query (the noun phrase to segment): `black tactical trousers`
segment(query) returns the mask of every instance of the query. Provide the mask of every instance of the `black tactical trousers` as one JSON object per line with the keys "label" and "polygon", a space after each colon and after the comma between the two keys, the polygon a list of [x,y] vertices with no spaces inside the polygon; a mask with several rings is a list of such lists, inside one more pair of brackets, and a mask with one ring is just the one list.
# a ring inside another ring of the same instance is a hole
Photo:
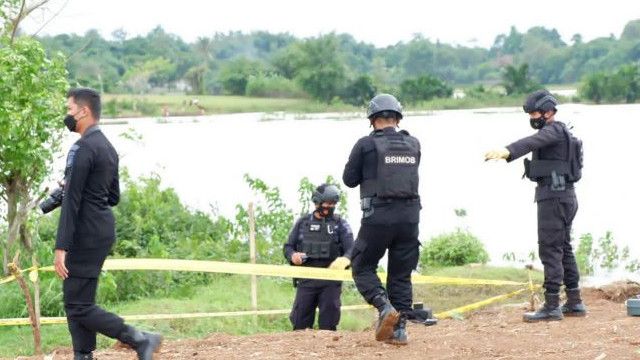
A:
{"label": "black tactical trousers", "polygon": [[[400,224],[377,225],[362,224],[352,254],[352,274],[357,288],[367,302],[371,303],[374,298],[381,294],[386,294],[392,305],[399,311],[408,311],[412,309],[412,292],[411,273],[416,268],[419,257],[419,242],[418,237],[419,229],[417,223],[398,223]],[[376,273],[379,261],[384,255],[388,248],[388,259],[386,291]]]}
{"label": "black tactical trousers", "polygon": [[96,350],[96,334],[100,333],[112,338],[117,338],[124,328],[124,323],[123,319],[114,314],[108,312],[97,306],[95,303],[96,292],[98,283],[98,278],[89,278],[69,277],[63,281],[63,293],[64,305],[67,316],[68,326],[71,335],[74,351],[79,352],[88,353]]}
{"label": "black tactical trousers", "polygon": [[341,283],[334,284],[317,287],[312,286],[308,287],[302,286],[297,287],[296,295],[292,310],[290,314],[290,319],[294,330],[299,330],[313,327],[317,307],[319,311],[318,321],[319,329],[324,330],[336,330],[338,324],[340,320],[341,294]]}
{"label": "black tactical trousers", "polygon": [[569,289],[578,288],[579,274],[575,258],[570,241],[570,235],[572,223],[578,208],[577,198],[570,197],[561,199],[555,198],[543,200],[537,203],[538,211],[538,234],[539,256],[544,268],[544,286],[546,293],[555,294],[559,293],[562,283]]}

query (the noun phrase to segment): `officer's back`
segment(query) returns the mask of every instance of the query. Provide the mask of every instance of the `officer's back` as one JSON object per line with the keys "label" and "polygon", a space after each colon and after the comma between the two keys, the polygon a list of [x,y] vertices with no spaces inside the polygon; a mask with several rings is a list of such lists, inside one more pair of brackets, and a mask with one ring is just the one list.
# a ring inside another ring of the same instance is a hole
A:
{"label": "officer's back", "polygon": [[[371,215],[363,214],[362,224],[418,223],[420,205],[419,196],[417,192],[418,182],[417,169],[419,165],[421,153],[419,140],[405,131],[397,131],[393,126],[376,130],[367,136],[360,138],[354,146],[343,173],[343,182],[350,187],[361,186],[361,201],[370,203],[372,210]],[[393,164],[385,164],[402,170],[412,168],[416,171],[415,175],[394,171],[397,176],[392,180],[380,178],[378,172],[384,162],[380,157],[376,144],[376,138],[384,138],[393,142],[403,142],[414,148],[415,152],[412,159],[406,159],[406,157],[386,159],[390,162],[397,162]],[[374,180],[392,187],[402,186],[400,187],[411,188],[401,197],[379,197],[375,190],[366,185]],[[411,183],[398,184],[393,181],[410,181]]]}

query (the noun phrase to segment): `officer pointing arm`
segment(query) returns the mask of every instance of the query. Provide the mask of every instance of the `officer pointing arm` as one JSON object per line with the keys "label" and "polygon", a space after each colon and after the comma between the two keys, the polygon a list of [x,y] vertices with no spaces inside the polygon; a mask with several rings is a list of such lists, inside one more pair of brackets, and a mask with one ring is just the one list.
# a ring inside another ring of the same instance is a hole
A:
{"label": "officer pointing arm", "polygon": [[[538,311],[523,314],[523,320],[529,322],[561,320],[566,316],[584,316],[587,311],[582,301],[579,285],[579,272],[571,244],[571,226],[577,212],[578,204],[574,184],[581,179],[582,157],[582,142],[573,136],[564,124],[555,120],[558,102],[556,98],[546,90],[539,90],[529,94],[522,108],[529,116],[529,123],[536,133],[512,143],[505,148],[487,152],[484,159],[504,159],[510,162],[531,152],[532,160],[525,159],[525,176],[536,183],[535,200],[537,205],[538,237],[538,253],[544,268],[545,303]],[[560,288],[564,285],[568,302],[560,306]]]}

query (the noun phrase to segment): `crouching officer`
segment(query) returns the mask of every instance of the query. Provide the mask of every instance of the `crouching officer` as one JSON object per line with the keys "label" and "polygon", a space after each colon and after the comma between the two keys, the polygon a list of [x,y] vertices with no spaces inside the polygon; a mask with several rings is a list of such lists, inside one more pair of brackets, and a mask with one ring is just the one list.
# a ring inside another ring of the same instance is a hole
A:
{"label": "crouching officer", "polygon": [[[343,181],[349,187],[360,186],[361,207],[363,212],[360,229],[352,253],[352,273],[356,286],[366,301],[378,309],[379,317],[375,332],[375,340],[398,344],[407,344],[406,323],[407,317],[412,311],[412,292],[411,273],[417,266],[419,255],[418,224],[421,207],[418,191],[418,170],[421,155],[420,142],[406,131],[395,130],[402,118],[402,106],[393,95],[381,94],[374,97],[368,106],[367,115],[374,130],[371,134],[358,140],[351,152],[343,173]],[[379,261],[388,249],[387,283],[385,289],[376,273]]]}
{"label": "crouching officer", "polygon": [[[539,90],[527,96],[523,109],[529,116],[530,125],[537,133],[519,140],[504,148],[486,153],[485,159],[503,159],[510,162],[532,151],[532,160],[525,159],[525,176],[537,183],[535,198],[537,206],[539,256],[544,267],[545,302],[542,308],[535,312],[524,314],[524,321],[531,322],[546,320],[561,320],[564,316],[583,316],[587,313],[580,296],[578,269],[570,241],[571,226],[578,208],[574,185],[581,178],[582,160],[582,142],[573,136],[565,124],[555,120],[557,101],[547,90]],[[564,283],[568,301],[560,308],[559,302],[560,286]]]}
{"label": "crouching officer", "polygon": [[[312,214],[305,215],[297,220],[283,249],[285,257],[292,265],[344,269],[350,265],[350,256],[353,245],[353,236],[351,228],[346,221],[334,213],[335,207],[340,197],[339,189],[334,185],[322,184],[312,193],[312,200],[316,207]],[[340,320],[341,294],[342,282],[338,281],[309,279],[294,279],[294,283],[297,288],[296,295],[290,317],[294,330],[313,328],[316,308],[319,309],[318,325],[320,330],[335,330]]]}
{"label": "crouching officer", "polygon": [[63,121],[68,129],[81,135],[80,139],[72,146],[67,158],[63,196],[56,241],[54,267],[59,277],[63,279],[63,299],[73,346],[75,360],[93,360],[92,352],[96,349],[96,333],[117,339],[133,348],[137,353],[138,359],[151,360],[154,352],[158,350],[162,339],[159,335],[142,332],[124,323],[123,319],[98,307],[95,302],[98,279],[105,259],[115,241],[115,221],[111,207],[117,205],[120,197],[118,171],[118,154],[98,126],[101,109],[100,95],[92,89],[81,88],[70,90],[67,95],[67,115]]}

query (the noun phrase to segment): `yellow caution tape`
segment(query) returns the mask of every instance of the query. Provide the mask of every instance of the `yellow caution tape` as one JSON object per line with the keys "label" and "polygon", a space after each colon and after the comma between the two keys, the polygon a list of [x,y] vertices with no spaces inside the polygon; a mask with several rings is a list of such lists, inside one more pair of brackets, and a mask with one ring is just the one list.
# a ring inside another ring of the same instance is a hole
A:
{"label": "yellow caution tape", "polygon": [[[268,310],[234,311],[206,313],[159,314],[135,315],[129,315],[121,316],[126,320],[130,321],[149,320],[164,320],[205,318],[228,317],[256,315],[278,315],[290,313],[291,309],[281,309],[279,310]],[[497,296],[478,302],[435,314],[433,315],[439,319],[450,318],[463,313],[472,311],[496,302],[504,300],[519,295],[529,289],[525,288],[506,294]],[[7,319],[0,319],[0,326],[10,326],[31,325],[30,318],[9,318]],[[40,320],[42,325],[57,324],[64,324],[67,322],[66,317],[42,317]],[[346,311],[371,309],[372,305],[354,305],[342,306],[341,310]]]}
{"label": "yellow caution tape", "polygon": [[0,284],[8,283],[14,281],[15,279],[16,278],[12,275],[7,277],[6,277],[2,279],[0,279]]}
{"label": "yellow caution tape", "polygon": [[[15,276],[11,275],[2,279],[0,279],[0,285],[2,284],[11,282],[15,280]],[[20,270],[20,273],[24,273],[29,271],[38,270],[37,268],[32,266],[32,267],[26,269]],[[52,266],[51,268],[53,268]]]}
{"label": "yellow caution tape", "polygon": [[[255,275],[330,280],[353,281],[351,272],[347,270],[337,270],[322,268],[280,265],[237,263],[228,262],[193,260],[165,259],[109,259],[104,262],[103,270],[143,270],[204,272]],[[464,285],[496,285],[500,286],[507,285],[523,285],[527,283],[501,280],[477,279],[433,276],[412,274],[412,283],[417,284]],[[41,271],[54,271],[53,265],[37,269]],[[12,281],[15,279],[11,276],[0,281],[0,284]],[[386,273],[378,273],[382,282],[386,282]],[[23,272],[36,269],[32,267],[21,271]]]}
{"label": "yellow caution tape", "polygon": [[[455,317],[460,314],[478,309],[496,302],[505,300],[512,297],[516,296],[522,293],[531,290],[528,288],[524,288],[506,294],[497,296],[474,303],[460,307],[440,313],[434,315],[438,318],[446,318]],[[535,286],[540,287],[540,284]]]}
{"label": "yellow caution tape", "polygon": [[[322,268],[280,265],[256,264],[211,261],[166,259],[110,259],[105,262],[103,270],[161,270],[224,273],[269,276],[349,281],[353,281],[351,272],[347,270],[337,270]],[[438,284],[461,285],[511,285],[518,286],[525,285],[525,282],[520,282],[500,280],[472,279],[432,276],[414,274],[411,281],[415,284]],[[386,273],[378,273],[382,281],[386,280]],[[53,271],[53,266],[40,269],[46,271]]]}
{"label": "yellow caution tape", "polygon": [[30,271],[28,276],[31,282],[36,283],[38,280],[38,276],[39,274],[37,269],[34,269]]}
{"label": "yellow caution tape", "polygon": [[[281,309],[279,310],[262,310],[240,311],[217,312],[211,313],[194,313],[172,314],[158,314],[136,315],[125,315],[120,317],[128,321],[147,320],[164,320],[183,319],[206,318],[242,316],[255,315],[278,315],[291,313],[291,309]],[[8,326],[31,325],[30,318],[9,318],[7,319],[0,319],[0,326]],[[67,321],[66,317],[41,317],[41,325],[60,324],[65,324]],[[353,310],[360,310],[373,308],[371,305],[351,305],[347,306],[342,306],[341,309],[346,311]]]}

